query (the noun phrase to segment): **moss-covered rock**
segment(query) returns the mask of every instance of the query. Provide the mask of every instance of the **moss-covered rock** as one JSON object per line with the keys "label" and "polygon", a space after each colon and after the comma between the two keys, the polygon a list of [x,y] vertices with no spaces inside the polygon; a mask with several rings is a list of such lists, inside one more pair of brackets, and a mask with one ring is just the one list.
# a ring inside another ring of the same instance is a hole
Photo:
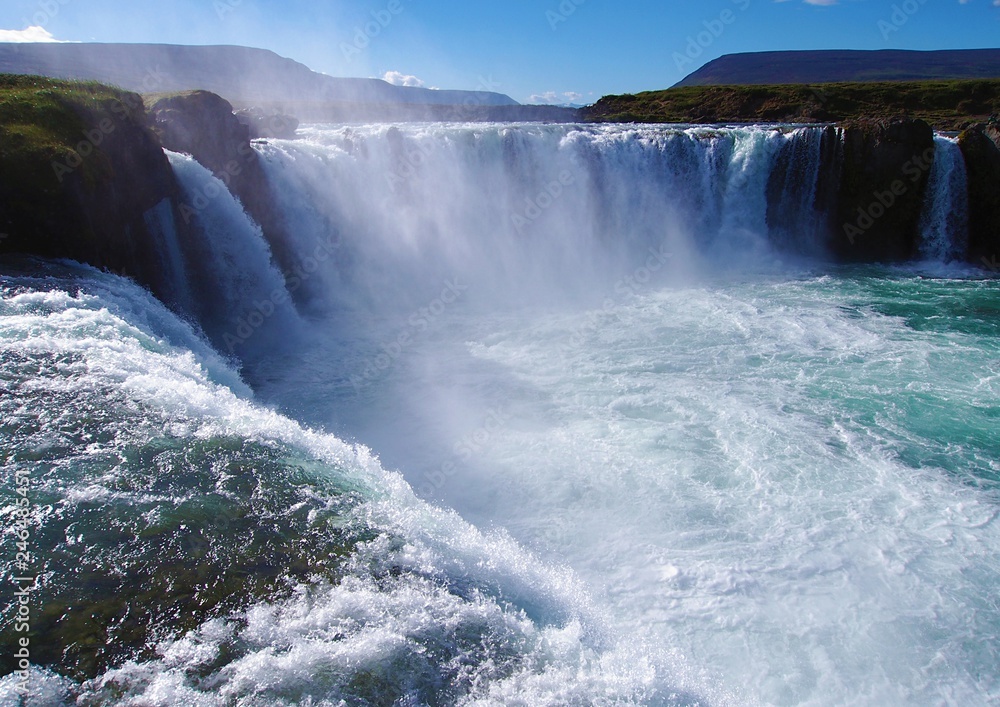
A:
{"label": "moss-covered rock", "polygon": [[259,107],[252,107],[237,111],[236,115],[240,122],[248,126],[251,138],[267,138],[294,139],[299,125],[299,120],[290,115],[274,110],[269,111]]}
{"label": "moss-covered rock", "polygon": [[68,82],[36,77],[1,75],[0,80],[0,234],[0,252],[70,258],[131,276],[169,302],[171,296],[169,278],[164,275],[158,239],[151,224],[153,209],[169,209],[178,192],[174,175],[151,128],[139,95],[91,83]]}
{"label": "moss-covered rock", "polygon": [[159,97],[154,96],[149,99],[149,110],[155,132],[166,149],[189,154],[227,183],[236,181],[248,171],[258,168],[257,157],[250,144],[250,130],[236,116],[230,103],[216,94],[205,91],[191,91]]}
{"label": "moss-covered rock", "polygon": [[974,126],[959,136],[959,144],[965,159],[968,178],[970,212],[969,224],[970,228],[969,257],[972,262],[984,262],[994,269],[1000,257],[1000,124],[992,120],[989,124]]}

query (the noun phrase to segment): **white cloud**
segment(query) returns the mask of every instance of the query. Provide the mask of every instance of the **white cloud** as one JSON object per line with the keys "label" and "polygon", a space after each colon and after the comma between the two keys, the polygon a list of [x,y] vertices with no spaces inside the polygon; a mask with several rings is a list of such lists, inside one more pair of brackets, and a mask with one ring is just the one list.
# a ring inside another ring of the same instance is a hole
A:
{"label": "white cloud", "polygon": [[397,71],[387,71],[382,78],[386,82],[397,86],[414,87],[424,87],[424,82],[415,76],[411,75],[407,75]]}
{"label": "white cloud", "polygon": [[53,35],[44,28],[40,26],[31,26],[24,30],[0,30],[0,43],[52,43],[61,41],[54,38]]}
{"label": "white cloud", "polygon": [[541,94],[534,94],[529,96],[528,103],[538,105],[561,105],[573,103],[578,103],[584,98],[583,94],[571,91],[560,93],[553,91],[548,91]]}
{"label": "white cloud", "polygon": [[527,101],[531,104],[555,104],[559,102],[559,95],[554,91],[549,91],[542,94],[532,94]]}

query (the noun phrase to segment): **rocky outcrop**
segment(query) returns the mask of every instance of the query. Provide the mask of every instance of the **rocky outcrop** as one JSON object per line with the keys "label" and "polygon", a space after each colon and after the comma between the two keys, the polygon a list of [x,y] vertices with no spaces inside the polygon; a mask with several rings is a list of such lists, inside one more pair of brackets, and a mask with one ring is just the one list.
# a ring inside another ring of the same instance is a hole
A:
{"label": "rocky outcrop", "polygon": [[[163,230],[176,215],[177,184],[137,94],[98,87],[66,87],[54,82],[28,77],[9,77],[4,86],[3,109],[16,104],[22,124],[5,114],[0,124],[0,252],[72,259],[131,276],[166,302],[173,301],[172,276],[163,256]],[[21,129],[23,124],[31,125],[32,130]],[[18,100],[7,98],[17,92]]]}
{"label": "rocky outcrop", "polygon": [[253,107],[237,111],[236,115],[239,121],[248,127],[251,139],[273,138],[284,139],[294,139],[299,125],[299,120],[290,115],[275,111],[270,111],[257,107]]}
{"label": "rocky outcrop", "polygon": [[978,263],[986,263],[990,268],[997,269],[1000,258],[1000,123],[993,122],[971,128],[960,135],[959,142],[965,161],[968,178],[970,239],[969,244],[969,260]]}
{"label": "rocky outcrop", "polygon": [[[284,226],[258,155],[251,146],[251,129],[238,118],[229,102],[215,94],[205,91],[192,91],[161,98],[152,102],[149,108],[155,130],[166,149],[189,154],[226,184],[232,194],[238,198],[249,215],[260,225],[278,263],[286,271],[292,270],[295,264],[287,245]],[[197,207],[182,203],[181,210],[186,222],[196,220]]]}
{"label": "rocky outcrop", "polygon": [[837,207],[832,211],[830,250],[839,259],[851,262],[889,262],[906,260],[916,256],[919,245],[919,222],[922,204],[934,157],[934,137],[932,127],[920,120],[899,120],[887,123],[856,122],[843,127],[842,147],[833,164],[824,165],[824,169],[837,169],[841,175],[837,192]]}

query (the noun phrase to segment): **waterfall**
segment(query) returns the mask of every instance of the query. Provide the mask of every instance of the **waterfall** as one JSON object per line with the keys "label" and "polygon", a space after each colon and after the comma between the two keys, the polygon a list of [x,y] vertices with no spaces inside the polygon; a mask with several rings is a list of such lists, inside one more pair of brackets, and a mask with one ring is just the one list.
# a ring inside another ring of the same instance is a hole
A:
{"label": "waterfall", "polygon": [[167,152],[185,198],[179,210],[198,236],[192,243],[184,244],[189,268],[198,289],[193,313],[215,344],[225,353],[243,355],[296,333],[302,323],[292,303],[285,277],[274,265],[269,247],[259,227],[247,214],[223,182],[189,156]]}
{"label": "waterfall", "polygon": [[[820,268],[784,254],[823,257],[839,187],[874,164],[849,159],[833,128],[456,125],[306,127],[296,141],[270,140],[255,145],[268,182],[262,229],[222,182],[188,155],[168,154],[182,193],[145,213],[155,271],[172,293],[70,261],[10,258],[0,270],[0,451],[6,463],[5,512],[31,553],[7,553],[0,568],[31,601],[17,613],[31,639],[0,633],[0,705],[24,703],[13,658],[30,642],[31,699],[37,704],[644,704],[994,704],[1000,696],[997,419],[998,282],[964,269],[864,265]],[[944,259],[961,255],[969,215],[963,165],[954,141],[940,136],[929,182],[923,208],[906,203],[907,229],[882,229],[912,246],[918,210],[925,256]]]}
{"label": "waterfall", "polygon": [[784,135],[784,142],[771,174],[768,190],[767,215],[771,241],[781,248],[806,254],[817,255],[821,250],[820,233],[822,216],[817,201],[821,169],[822,145],[824,133],[822,129],[802,128]]}
{"label": "waterfall", "polygon": [[[475,295],[489,300],[551,296],[578,298],[609,287],[661,253],[670,253],[671,265],[661,270],[693,268],[692,252],[717,262],[738,262],[769,250],[769,178],[785,145],[801,142],[818,155],[819,130],[784,131],[768,128],[523,125],[384,125],[363,127],[309,128],[297,141],[272,141],[256,146],[289,229],[292,252],[307,253],[332,241],[337,252],[302,285],[332,309],[387,309],[398,303],[420,301],[454,278],[475,281]],[[814,214],[802,207],[800,223],[786,222],[787,228],[808,232]],[[812,203],[816,175],[802,185],[801,203]],[[796,187],[790,183],[783,192],[790,198]]]}
{"label": "waterfall", "polygon": [[927,259],[945,262],[961,257],[968,240],[969,212],[967,178],[963,155],[956,140],[938,135],[935,139],[935,156],[920,221],[921,255]]}
{"label": "waterfall", "polygon": [[[195,294],[210,336],[234,353],[260,330],[282,338],[302,312],[321,317],[333,312],[358,317],[408,315],[417,303],[431,301],[447,287],[462,293],[462,298],[491,305],[501,302],[598,301],[638,272],[648,281],[774,262],[783,252],[821,258],[826,250],[831,203],[822,184],[840,180],[823,154],[827,128],[633,126],[629,125],[412,124],[401,126],[315,126],[302,130],[298,141],[273,140],[256,145],[289,241],[281,244],[294,266],[278,273],[261,232],[221,183],[189,157],[170,155],[189,201],[180,212],[200,227],[204,237],[185,248],[205,292]],[[944,261],[961,255],[967,236],[967,195],[961,152],[952,139],[937,137],[938,150],[921,223],[924,256]]]}
{"label": "waterfall", "polygon": [[192,311],[194,303],[183,255],[178,237],[173,208],[169,200],[165,199],[144,214],[144,220],[156,243],[159,254],[163,281],[167,283],[172,295],[171,305],[179,311],[186,312]]}

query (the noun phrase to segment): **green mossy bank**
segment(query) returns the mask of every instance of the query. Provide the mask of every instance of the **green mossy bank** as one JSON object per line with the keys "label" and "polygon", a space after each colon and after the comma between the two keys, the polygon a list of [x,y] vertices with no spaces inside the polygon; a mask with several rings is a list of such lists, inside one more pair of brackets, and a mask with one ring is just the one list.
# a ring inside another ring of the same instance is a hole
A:
{"label": "green mossy bank", "polygon": [[593,105],[581,110],[582,119],[592,122],[692,123],[699,124],[735,123],[838,123],[861,120],[920,119],[938,130],[958,131],[987,120],[990,116],[1000,113],[1000,80],[978,80],[767,85],[715,86],[684,87],[635,94],[606,96]]}
{"label": "green mossy bank", "polygon": [[162,147],[150,128],[150,121],[139,95],[92,83],[67,82],[36,77],[0,75],[0,230],[2,251],[73,259],[132,276],[165,298],[170,294],[156,254],[157,226],[178,203],[178,186]]}

